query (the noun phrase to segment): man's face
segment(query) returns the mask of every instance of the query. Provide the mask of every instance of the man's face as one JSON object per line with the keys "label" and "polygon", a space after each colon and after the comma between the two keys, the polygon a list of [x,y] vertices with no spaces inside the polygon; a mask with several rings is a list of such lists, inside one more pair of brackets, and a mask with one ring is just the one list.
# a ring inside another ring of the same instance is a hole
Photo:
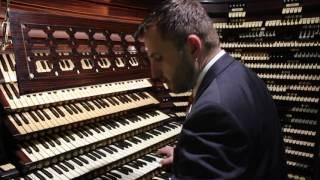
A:
{"label": "man's face", "polygon": [[179,48],[178,49],[172,40],[163,39],[160,35],[155,26],[151,26],[146,32],[144,38],[145,45],[147,49],[148,55],[151,61],[151,69],[153,78],[159,78],[164,80],[168,85],[171,90],[176,93],[184,92],[192,88],[195,82],[195,75],[196,73],[193,59],[189,50],[186,46]]}

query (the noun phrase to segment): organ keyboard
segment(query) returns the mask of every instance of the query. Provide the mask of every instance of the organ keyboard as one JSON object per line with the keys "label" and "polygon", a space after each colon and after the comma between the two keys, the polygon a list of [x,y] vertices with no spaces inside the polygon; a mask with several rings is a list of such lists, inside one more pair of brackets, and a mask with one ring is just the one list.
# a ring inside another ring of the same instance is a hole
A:
{"label": "organ keyboard", "polygon": [[[20,95],[17,82],[4,83],[0,85],[2,94],[1,103],[7,111],[7,116],[3,121],[16,142],[14,146],[16,160],[21,173],[24,179],[61,179],[97,177],[101,173],[112,173],[111,168],[119,168],[121,164],[139,161],[139,157],[175,140],[174,137],[179,133],[181,126],[177,123],[171,122],[174,118],[154,108],[160,103],[147,89],[153,86],[148,78],[143,78],[117,82],[85,86],[73,88]],[[159,168],[159,163],[153,163],[150,170],[151,165],[139,171],[141,177],[148,173],[147,169],[151,171]],[[137,178],[139,176],[131,175]]]}
{"label": "organ keyboard", "polygon": [[[142,133],[124,140],[118,141],[109,145],[101,147],[70,159],[62,161],[58,163],[52,164],[46,168],[49,169],[58,169],[57,173],[68,178],[74,178],[78,177],[85,178],[91,177],[91,175],[84,175],[93,170],[101,167],[105,167],[105,171],[109,169],[104,166],[111,164],[116,161],[118,161],[134,154],[146,148],[150,150],[152,146],[159,148],[157,144],[162,142],[176,135],[180,132],[181,126],[175,123],[169,123],[158,127]],[[46,179],[50,178],[49,176],[41,173],[41,169],[35,172],[36,173],[27,174],[25,178],[38,179],[42,176]],[[48,154],[53,152],[49,150],[45,151],[38,150],[44,156]],[[85,167],[84,164],[88,164]]]}
{"label": "organ keyboard", "polygon": [[130,180],[137,179],[148,174],[149,176],[152,175],[155,170],[159,169],[159,161],[163,159],[162,158],[155,154],[151,153],[144,156],[129,163],[122,166],[123,167],[116,168],[110,171],[95,179],[96,180],[110,179],[113,180],[113,179]]}

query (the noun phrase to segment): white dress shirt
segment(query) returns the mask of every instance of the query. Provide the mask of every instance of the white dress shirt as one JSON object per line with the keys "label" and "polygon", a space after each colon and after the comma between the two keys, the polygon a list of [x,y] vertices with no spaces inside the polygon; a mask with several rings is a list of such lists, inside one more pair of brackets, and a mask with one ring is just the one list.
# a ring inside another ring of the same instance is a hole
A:
{"label": "white dress shirt", "polygon": [[225,54],[225,51],[224,50],[220,50],[220,52],[210,60],[202,70],[200,73],[196,82],[196,84],[193,89],[193,98],[195,97],[197,92],[200,85],[203,80],[203,79],[208,71],[214,64],[215,63]]}

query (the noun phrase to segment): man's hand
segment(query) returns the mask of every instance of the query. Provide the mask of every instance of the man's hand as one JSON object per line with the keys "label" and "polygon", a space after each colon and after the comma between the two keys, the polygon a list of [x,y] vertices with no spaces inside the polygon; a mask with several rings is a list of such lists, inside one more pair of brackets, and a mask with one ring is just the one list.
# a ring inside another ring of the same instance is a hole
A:
{"label": "man's hand", "polygon": [[174,149],[175,148],[170,146],[166,146],[160,149],[158,149],[157,154],[159,154],[164,155],[164,159],[160,161],[160,164],[163,166],[168,166],[172,165],[173,161]]}

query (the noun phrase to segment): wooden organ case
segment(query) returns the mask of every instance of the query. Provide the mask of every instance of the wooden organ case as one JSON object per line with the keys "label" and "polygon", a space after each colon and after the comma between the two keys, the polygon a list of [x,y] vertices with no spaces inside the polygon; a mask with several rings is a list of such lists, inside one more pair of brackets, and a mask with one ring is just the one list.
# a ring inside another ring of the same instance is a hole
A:
{"label": "wooden organ case", "polygon": [[[51,2],[17,1],[12,3],[13,8],[10,12],[10,25],[13,48],[0,53],[1,82],[0,87],[2,111],[1,122],[1,153],[0,172],[1,178],[34,179],[143,179],[161,178],[166,179],[170,177],[159,167],[160,156],[153,154],[155,150],[175,141],[176,135],[180,132],[181,126],[176,120],[176,115],[169,113],[161,106],[162,100],[156,96],[150,76],[149,63],[144,50],[143,42],[137,40],[132,36],[138,24],[147,12],[144,2],[130,3],[123,1],[106,2],[102,0],[90,1],[73,0],[66,3],[62,1]],[[103,16],[99,16],[102,5],[109,11]],[[96,12],[90,8],[98,8]]]}

